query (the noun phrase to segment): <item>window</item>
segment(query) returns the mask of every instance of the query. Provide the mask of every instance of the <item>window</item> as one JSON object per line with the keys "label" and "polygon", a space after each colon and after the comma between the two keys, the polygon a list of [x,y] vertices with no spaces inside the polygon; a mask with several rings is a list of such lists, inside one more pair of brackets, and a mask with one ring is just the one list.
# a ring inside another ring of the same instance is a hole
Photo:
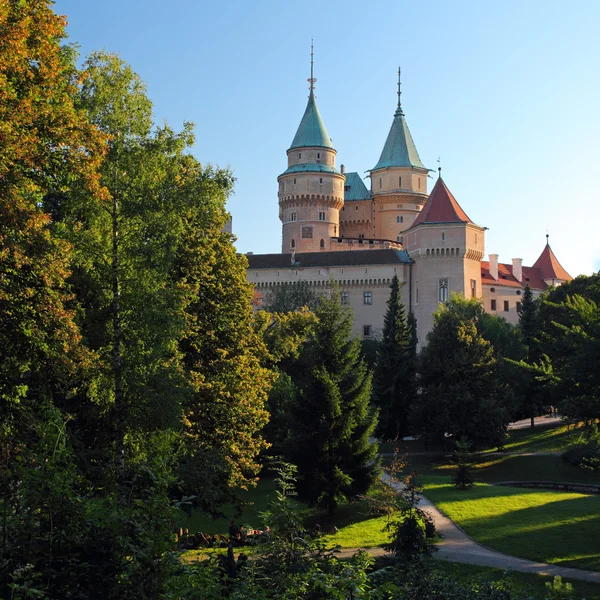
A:
{"label": "window", "polygon": [[301,155],[302,156],[300,152],[298,155],[298,159],[301,159]]}
{"label": "window", "polygon": [[349,292],[346,291],[342,291],[340,296],[340,300],[342,305],[349,305]]}
{"label": "window", "polygon": [[364,234],[359,234],[358,237],[359,241],[365,240],[364,239]]}
{"label": "window", "polygon": [[365,291],[363,296],[365,305],[372,305],[372,292],[370,291]]}
{"label": "window", "polygon": [[421,189],[421,180],[422,179],[418,178],[418,189]]}
{"label": "window", "polygon": [[295,177],[293,181],[294,185],[296,184],[296,179]]}
{"label": "window", "polygon": [[518,314],[520,314],[521,313],[522,303],[518,301],[517,303],[516,301],[516,309]]}
{"label": "window", "polygon": [[296,221],[297,219],[297,214],[296,212],[292,212],[290,216],[291,221]]}
{"label": "window", "polygon": [[400,235],[398,235],[397,238],[397,242],[402,243],[403,243],[403,237]]}
{"label": "window", "polygon": [[371,337],[372,335],[372,326],[370,325],[363,325],[363,336],[366,337]]}
{"label": "window", "polygon": [[397,223],[403,223],[403,216],[397,216]]}
{"label": "window", "polygon": [[492,311],[496,311],[497,309],[497,304],[496,299],[491,299],[491,303],[490,307]]}
{"label": "window", "polygon": [[320,210],[319,215],[319,221],[325,221],[325,212],[321,212]]}
{"label": "window", "polygon": [[445,232],[442,232],[442,241],[445,241]]}
{"label": "window", "polygon": [[320,159],[320,154],[318,151],[317,155],[317,159]]}
{"label": "window", "polygon": [[319,183],[322,184],[323,183],[323,179],[321,178],[320,177]]}
{"label": "window", "polygon": [[291,247],[292,249],[295,248],[295,241],[293,238],[291,241]]}
{"label": "window", "polygon": [[344,185],[344,190],[345,192],[349,192],[350,191],[350,187],[352,186],[347,185],[345,187]]}
{"label": "window", "polygon": [[471,298],[476,298],[476,280],[472,279],[470,280]]}
{"label": "window", "polygon": [[509,312],[509,302],[510,301],[506,300],[504,302],[504,312]]}
{"label": "window", "polygon": [[403,178],[399,177],[399,188],[403,187],[402,186],[402,179]]}
{"label": "window", "polygon": [[337,225],[334,225],[334,236],[338,235],[337,234]]}
{"label": "window", "polygon": [[312,239],[313,237],[313,227],[311,226],[303,226],[302,229],[302,238],[305,239]]}
{"label": "window", "polygon": [[419,300],[419,290],[420,289],[416,288],[416,304],[418,304]]}
{"label": "window", "polygon": [[321,239],[320,242],[320,248],[322,248],[322,250],[325,246],[324,239]]}
{"label": "window", "polygon": [[382,186],[382,178],[380,178],[379,181],[379,187],[381,190]]}
{"label": "window", "polygon": [[444,302],[448,300],[449,296],[449,282],[447,278],[439,279],[439,301]]}
{"label": "window", "polygon": [[359,209],[358,204],[355,208],[356,211],[360,210]]}

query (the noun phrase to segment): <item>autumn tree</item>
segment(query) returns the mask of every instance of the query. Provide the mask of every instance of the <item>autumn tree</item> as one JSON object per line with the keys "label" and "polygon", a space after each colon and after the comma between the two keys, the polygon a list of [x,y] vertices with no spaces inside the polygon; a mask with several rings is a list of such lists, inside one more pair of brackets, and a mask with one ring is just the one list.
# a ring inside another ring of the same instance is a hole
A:
{"label": "autumn tree", "polygon": [[360,340],[351,337],[352,317],[350,310],[342,305],[339,290],[334,286],[329,297],[321,297],[315,313],[319,321],[303,350],[298,371],[294,376],[294,381],[301,391],[294,406],[288,458],[299,467],[298,492],[304,498],[325,507],[332,513],[341,499],[354,497],[367,491],[378,474],[377,445],[370,442],[377,423],[377,414],[370,408],[371,376],[361,356]]}
{"label": "autumn tree", "polygon": [[415,370],[414,351],[411,333],[401,299],[398,277],[394,276],[385,314],[382,338],[379,343],[374,373],[374,388],[376,401],[380,411],[378,433],[385,439],[401,438],[408,433],[408,422],[410,406],[415,395]]}

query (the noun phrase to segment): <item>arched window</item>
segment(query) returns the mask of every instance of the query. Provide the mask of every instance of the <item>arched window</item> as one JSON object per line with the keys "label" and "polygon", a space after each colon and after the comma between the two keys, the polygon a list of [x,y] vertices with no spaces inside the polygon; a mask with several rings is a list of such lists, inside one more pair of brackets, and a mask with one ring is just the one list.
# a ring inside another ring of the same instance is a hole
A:
{"label": "arched window", "polygon": [[322,248],[322,250],[325,246],[324,239],[321,239],[320,242],[320,248]]}
{"label": "arched window", "polygon": [[403,223],[403,216],[397,216],[397,223]]}
{"label": "arched window", "polygon": [[295,248],[295,241],[293,238],[291,241],[291,248]]}

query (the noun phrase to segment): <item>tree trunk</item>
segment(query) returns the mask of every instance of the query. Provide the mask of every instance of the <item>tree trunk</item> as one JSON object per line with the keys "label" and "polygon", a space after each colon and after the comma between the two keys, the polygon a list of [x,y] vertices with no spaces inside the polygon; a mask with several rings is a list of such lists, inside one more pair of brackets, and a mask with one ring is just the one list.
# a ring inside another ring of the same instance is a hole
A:
{"label": "tree trunk", "polygon": [[122,381],[121,331],[119,292],[119,227],[118,218],[119,206],[117,194],[115,189],[113,196],[112,229],[112,259],[111,268],[112,290],[113,295],[112,304],[113,334],[113,371],[115,398],[114,403],[114,419],[115,455],[119,502],[125,504],[125,496],[123,488],[125,479],[125,451],[124,447],[125,427],[125,412]]}

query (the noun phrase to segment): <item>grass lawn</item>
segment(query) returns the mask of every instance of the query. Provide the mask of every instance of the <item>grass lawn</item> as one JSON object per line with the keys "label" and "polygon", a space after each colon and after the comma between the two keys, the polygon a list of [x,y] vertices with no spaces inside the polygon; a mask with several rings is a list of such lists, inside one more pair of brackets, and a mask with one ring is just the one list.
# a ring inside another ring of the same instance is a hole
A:
{"label": "grass lawn", "polygon": [[[388,534],[382,531],[387,521],[387,516],[374,516],[369,499],[360,500],[341,504],[332,517],[325,511],[297,502],[298,508],[308,529],[312,529],[318,523],[324,533],[331,531],[334,526],[338,528],[338,533],[324,536],[327,545],[339,545],[345,548],[364,548],[383,545],[388,539]],[[236,509],[232,504],[223,508],[226,518],[214,519],[199,511],[193,511],[190,517],[182,511],[177,526],[186,529],[191,533],[202,532],[208,534],[227,534],[230,522],[233,518],[238,525],[244,524],[252,528],[259,528],[263,526],[259,515],[266,510],[270,501],[275,498],[275,484],[272,478],[262,478],[256,488],[252,488],[242,494],[244,505],[242,514],[237,516]],[[372,498],[380,495],[384,486],[383,482],[378,482],[369,493]]]}
{"label": "grass lawn", "polygon": [[[547,597],[545,583],[552,582],[553,578],[529,573],[522,573],[514,571],[509,572],[501,569],[441,561],[434,562],[435,569],[460,581],[468,582],[489,580],[506,582],[513,591],[530,598],[542,599]],[[600,600],[600,586],[593,583],[576,580],[563,579],[563,581],[572,583],[577,598],[584,598],[588,600]]]}
{"label": "grass lawn", "polygon": [[[531,452],[563,452],[569,447],[577,443],[582,433],[580,427],[560,424],[545,425],[542,417],[536,419],[536,427],[532,429],[509,430],[508,434],[508,438],[504,448],[506,452],[530,453]],[[491,448],[488,452],[496,450],[496,448]]]}
{"label": "grass lawn", "polygon": [[482,483],[468,492],[457,490],[442,476],[428,476],[424,478],[426,496],[476,540],[492,548],[508,554],[559,565],[600,571],[600,497],[580,494],[490,486]]}

